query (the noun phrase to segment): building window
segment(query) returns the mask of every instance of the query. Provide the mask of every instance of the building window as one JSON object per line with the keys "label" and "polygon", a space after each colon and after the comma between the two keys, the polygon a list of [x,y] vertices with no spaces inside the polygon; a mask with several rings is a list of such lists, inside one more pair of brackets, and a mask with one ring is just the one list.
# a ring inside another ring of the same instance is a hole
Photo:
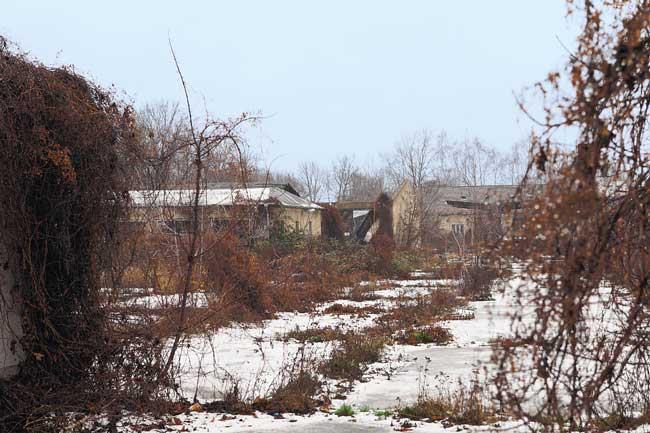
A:
{"label": "building window", "polygon": [[211,222],[212,228],[217,232],[221,232],[227,230],[230,226],[230,221],[227,219],[212,219]]}
{"label": "building window", "polygon": [[178,235],[181,234],[186,234],[191,232],[191,221],[187,220],[168,220],[166,221],[161,221],[160,226],[163,232],[166,233]]}
{"label": "building window", "polygon": [[464,224],[452,224],[452,233],[455,235],[459,236],[463,236],[464,234]]}

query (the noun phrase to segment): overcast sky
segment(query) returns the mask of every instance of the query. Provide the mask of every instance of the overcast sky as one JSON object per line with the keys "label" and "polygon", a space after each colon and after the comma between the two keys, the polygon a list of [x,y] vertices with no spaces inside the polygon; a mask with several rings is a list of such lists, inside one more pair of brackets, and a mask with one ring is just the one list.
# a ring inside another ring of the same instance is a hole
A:
{"label": "overcast sky", "polygon": [[180,100],[181,91],[169,50],[167,37],[171,38],[198,108],[206,107],[214,116],[227,117],[245,111],[260,111],[268,118],[248,137],[275,169],[290,169],[305,159],[326,164],[339,154],[354,153],[359,161],[390,148],[400,135],[418,129],[446,130],[451,137],[478,136],[502,150],[528,134],[532,125],[519,112],[513,95],[563,65],[567,54],[559,40],[571,47],[575,34],[575,22],[565,20],[565,0],[432,0],[258,1],[232,0],[176,1],[1,0],[0,32],[45,64],[74,64],[77,70],[105,86],[113,86],[137,106],[162,99]]}

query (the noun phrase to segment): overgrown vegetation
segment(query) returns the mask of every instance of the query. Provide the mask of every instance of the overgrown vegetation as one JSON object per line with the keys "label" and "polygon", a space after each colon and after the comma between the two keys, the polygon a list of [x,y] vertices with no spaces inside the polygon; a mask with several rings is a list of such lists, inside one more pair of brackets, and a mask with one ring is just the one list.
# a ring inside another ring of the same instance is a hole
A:
{"label": "overgrown vegetation", "polygon": [[169,384],[159,369],[161,352],[160,341],[146,329],[115,317],[109,319],[102,308],[100,292],[100,271],[110,269],[117,223],[125,214],[125,189],[121,154],[127,155],[133,142],[133,118],[131,109],[115,100],[111,94],[69,69],[46,67],[10,50],[6,41],[0,38],[0,141],[5,157],[0,160],[0,180],[2,239],[11,259],[4,266],[14,274],[13,292],[22,302],[22,336],[15,337],[24,357],[17,378],[0,383],[0,430],[10,432],[24,430],[28,419],[32,431],[52,428],[41,424],[40,416],[50,416],[52,412],[93,409],[107,411],[118,402],[121,408],[145,404]]}

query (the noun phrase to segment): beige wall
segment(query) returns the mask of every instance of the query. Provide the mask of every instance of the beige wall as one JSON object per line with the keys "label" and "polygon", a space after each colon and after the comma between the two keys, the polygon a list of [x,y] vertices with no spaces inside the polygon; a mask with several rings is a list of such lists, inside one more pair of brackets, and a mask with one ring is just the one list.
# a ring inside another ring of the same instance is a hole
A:
{"label": "beige wall", "polygon": [[407,242],[409,227],[411,232],[410,236],[414,239],[415,245],[412,246],[418,246],[420,242],[419,237],[419,225],[420,221],[417,214],[416,203],[416,198],[411,187],[408,183],[404,183],[400,189],[392,196],[392,204],[393,228],[396,244],[403,247]]}
{"label": "beige wall", "polygon": [[270,216],[273,224],[277,224],[281,221],[284,225],[286,229],[293,230],[297,229],[307,235],[315,237],[321,237],[321,232],[322,212],[319,208],[314,210],[298,208],[286,208],[274,207],[270,209]]}
{"label": "beige wall", "polygon": [[[282,222],[287,229],[295,229],[296,227],[305,234],[317,237],[321,235],[321,209],[309,209],[282,207],[277,206],[268,206],[269,214],[269,221],[271,225],[277,224]],[[149,223],[160,221],[186,221],[191,219],[191,209],[178,207],[160,208],[141,208],[132,208],[130,215],[130,221],[135,222],[139,221]],[[226,219],[230,218],[230,212],[223,207],[214,206],[202,208],[202,218],[206,221],[213,219]],[[262,211],[255,216],[260,219],[260,226],[266,226],[266,217]],[[259,206],[261,210],[265,206]]]}

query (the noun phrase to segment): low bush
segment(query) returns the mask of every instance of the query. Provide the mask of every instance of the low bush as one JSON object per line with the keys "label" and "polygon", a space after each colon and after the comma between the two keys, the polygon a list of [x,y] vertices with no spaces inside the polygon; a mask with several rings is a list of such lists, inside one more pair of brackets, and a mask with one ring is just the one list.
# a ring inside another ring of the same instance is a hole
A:
{"label": "low bush", "polygon": [[356,302],[361,302],[380,299],[381,297],[375,294],[374,291],[377,290],[377,286],[374,282],[370,282],[369,284],[361,286],[356,286],[353,288],[346,294],[345,299],[347,299]]}
{"label": "low bush", "polygon": [[222,393],[222,399],[220,400],[209,402],[202,405],[203,410],[210,412],[237,414],[241,415],[254,413],[254,410],[251,404],[242,393],[238,383],[235,381],[228,384]]}
{"label": "low bush", "polygon": [[348,334],[333,350],[328,360],[324,362],[321,368],[323,374],[328,377],[335,379],[344,380],[351,382],[362,379],[368,364],[380,361],[385,344],[384,338],[371,336]]}
{"label": "low bush", "polygon": [[473,264],[464,268],[461,273],[460,282],[461,294],[473,300],[488,300],[492,299],[491,294],[491,286],[497,277],[497,273],[493,268]]}
{"label": "low bush", "polygon": [[252,414],[256,411],[275,413],[283,413],[287,412],[299,414],[307,414],[312,413],[320,406],[327,402],[318,398],[322,390],[321,382],[316,375],[312,368],[308,368],[307,363],[303,360],[296,360],[295,364],[288,365],[268,394],[254,398],[250,395],[244,395],[237,381],[231,382],[222,394],[222,400],[214,401],[203,405],[203,410],[210,412],[220,412],[241,415]]}
{"label": "low bush", "polygon": [[650,423],[650,412],[645,411],[641,414],[623,413],[610,414],[594,418],[589,424],[589,431],[597,432],[620,431],[629,431],[634,430],[642,426]]}
{"label": "low bush", "polygon": [[414,345],[423,344],[430,344],[445,345],[453,341],[453,334],[446,328],[435,325],[417,329],[411,329],[404,332],[397,338],[397,341],[402,344]]}
{"label": "low bush", "polygon": [[297,374],[279,386],[272,394],[265,408],[267,411],[280,412],[289,412],[299,414],[304,414],[313,413],[322,402],[315,397],[321,392],[321,383],[315,375],[308,371],[301,369]]}

